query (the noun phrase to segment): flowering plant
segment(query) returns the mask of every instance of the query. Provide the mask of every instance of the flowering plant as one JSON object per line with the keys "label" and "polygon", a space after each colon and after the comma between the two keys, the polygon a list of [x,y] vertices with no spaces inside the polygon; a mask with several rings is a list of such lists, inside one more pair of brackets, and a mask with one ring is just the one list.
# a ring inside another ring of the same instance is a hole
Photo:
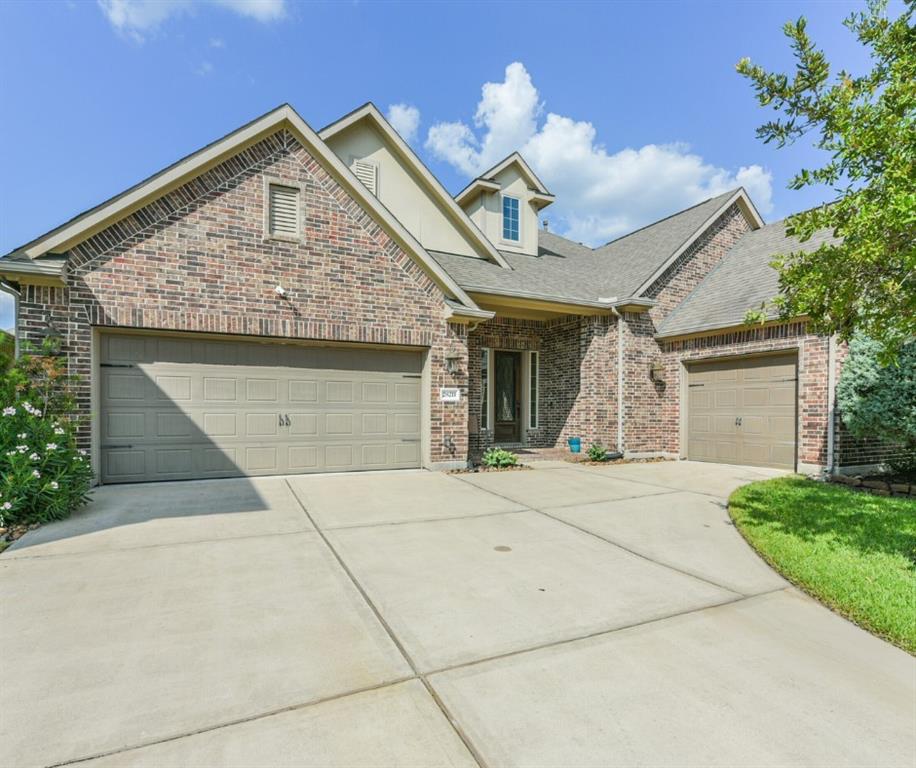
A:
{"label": "flowering plant", "polygon": [[18,360],[0,368],[0,496],[0,527],[28,525],[66,517],[87,501],[92,475],[89,458],[76,444],[76,420],[72,417],[74,406],[72,391],[75,378],[67,374],[63,358],[40,355],[21,355]]}

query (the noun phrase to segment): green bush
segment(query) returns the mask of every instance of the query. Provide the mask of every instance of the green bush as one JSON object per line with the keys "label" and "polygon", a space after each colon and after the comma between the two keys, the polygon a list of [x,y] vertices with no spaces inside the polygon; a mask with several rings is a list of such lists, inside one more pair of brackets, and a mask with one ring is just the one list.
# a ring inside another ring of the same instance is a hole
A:
{"label": "green bush", "polygon": [[0,367],[0,477],[0,525],[6,527],[41,523],[66,517],[87,501],[92,474],[88,455],[77,447],[75,437],[77,422],[72,416],[74,405],[72,388],[75,378],[66,374],[64,359],[43,355],[23,355],[6,368]]}
{"label": "green bush", "polygon": [[501,448],[494,447],[487,450],[482,457],[482,462],[484,466],[491,468],[502,468],[518,465],[518,457],[516,454]]}
{"label": "green bush", "polygon": [[587,451],[587,455],[590,461],[599,462],[603,462],[607,460],[607,448],[597,442],[590,445]]}
{"label": "green bush", "polygon": [[837,388],[837,401],[843,422],[851,434],[858,438],[876,438],[903,447],[902,455],[889,463],[895,471],[907,473],[916,472],[916,341],[902,347],[896,365],[882,365],[878,358],[882,348],[881,344],[863,336],[857,336],[850,342],[849,355],[844,364]]}

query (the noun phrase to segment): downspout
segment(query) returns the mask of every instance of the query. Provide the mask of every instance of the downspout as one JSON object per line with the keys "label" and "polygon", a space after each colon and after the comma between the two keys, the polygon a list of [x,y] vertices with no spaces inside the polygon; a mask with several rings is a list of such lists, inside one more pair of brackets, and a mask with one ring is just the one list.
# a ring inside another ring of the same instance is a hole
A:
{"label": "downspout", "polygon": [[624,453],[624,396],[623,383],[624,379],[623,370],[624,348],[623,325],[623,318],[621,314],[615,307],[611,307],[611,312],[617,319],[617,432],[617,443],[616,450],[621,453]]}
{"label": "downspout", "polygon": [[827,461],[826,474],[831,475],[839,471],[839,466],[835,466],[835,436],[836,382],[836,336],[830,335],[828,342],[828,398],[827,451]]}
{"label": "downspout", "polygon": [[0,291],[10,294],[13,298],[14,303],[13,322],[14,350],[14,357],[18,359],[20,350],[20,342],[18,330],[18,320],[19,308],[20,292],[4,281],[0,281]]}

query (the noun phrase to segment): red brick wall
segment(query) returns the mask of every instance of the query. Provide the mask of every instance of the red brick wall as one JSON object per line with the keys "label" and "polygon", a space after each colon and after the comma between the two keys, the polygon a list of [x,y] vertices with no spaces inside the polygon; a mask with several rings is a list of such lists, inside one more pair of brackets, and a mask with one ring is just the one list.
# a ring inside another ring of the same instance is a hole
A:
{"label": "red brick wall", "polygon": [[482,432],[478,429],[481,404],[480,350],[484,348],[540,352],[540,381],[539,426],[534,430],[526,430],[523,442],[532,447],[549,447],[565,443],[569,436],[580,436],[586,444],[594,440],[613,447],[616,441],[616,400],[613,391],[616,380],[616,337],[612,318],[570,316],[546,321],[496,318],[480,325],[469,334],[469,401],[471,405],[469,428],[472,453],[479,453],[495,443],[491,431]]}
{"label": "red brick wall", "polygon": [[[88,416],[91,326],[203,332],[285,338],[406,345],[429,348],[431,365],[431,452],[433,461],[463,460],[467,451],[467,400],[458,405],[438,403],[438,386],[467,386],[467,328],[445,322],[445,302],[434,282],[288,132],[281,130],[75,247],[69,254],[67,289],[25,287],[20,305],[20,330],[24,339],[38,339],[45,316],[51,314],[66,330],[65,350],[72,370],[86,377],[80,396],[80,412]],[[300,243],[265,238],[264,228],[264,177],[280,178],[300,185],[304,235]],[[458,356],[461,375],[447,374],[445,358]],[[288,291],[282,299],[273,290],[278,283]]]}

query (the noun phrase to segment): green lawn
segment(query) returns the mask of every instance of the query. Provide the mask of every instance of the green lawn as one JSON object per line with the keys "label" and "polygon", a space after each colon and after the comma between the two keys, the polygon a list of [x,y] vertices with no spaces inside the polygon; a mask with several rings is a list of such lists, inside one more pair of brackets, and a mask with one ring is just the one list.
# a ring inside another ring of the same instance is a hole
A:
{"label": "green lawn", "polygon": [[729,512],[746,539],[782,575],[850,620],[916,655],[916,500],[876,496],[795,476],[753,483],[734,491],[729,502]]}

